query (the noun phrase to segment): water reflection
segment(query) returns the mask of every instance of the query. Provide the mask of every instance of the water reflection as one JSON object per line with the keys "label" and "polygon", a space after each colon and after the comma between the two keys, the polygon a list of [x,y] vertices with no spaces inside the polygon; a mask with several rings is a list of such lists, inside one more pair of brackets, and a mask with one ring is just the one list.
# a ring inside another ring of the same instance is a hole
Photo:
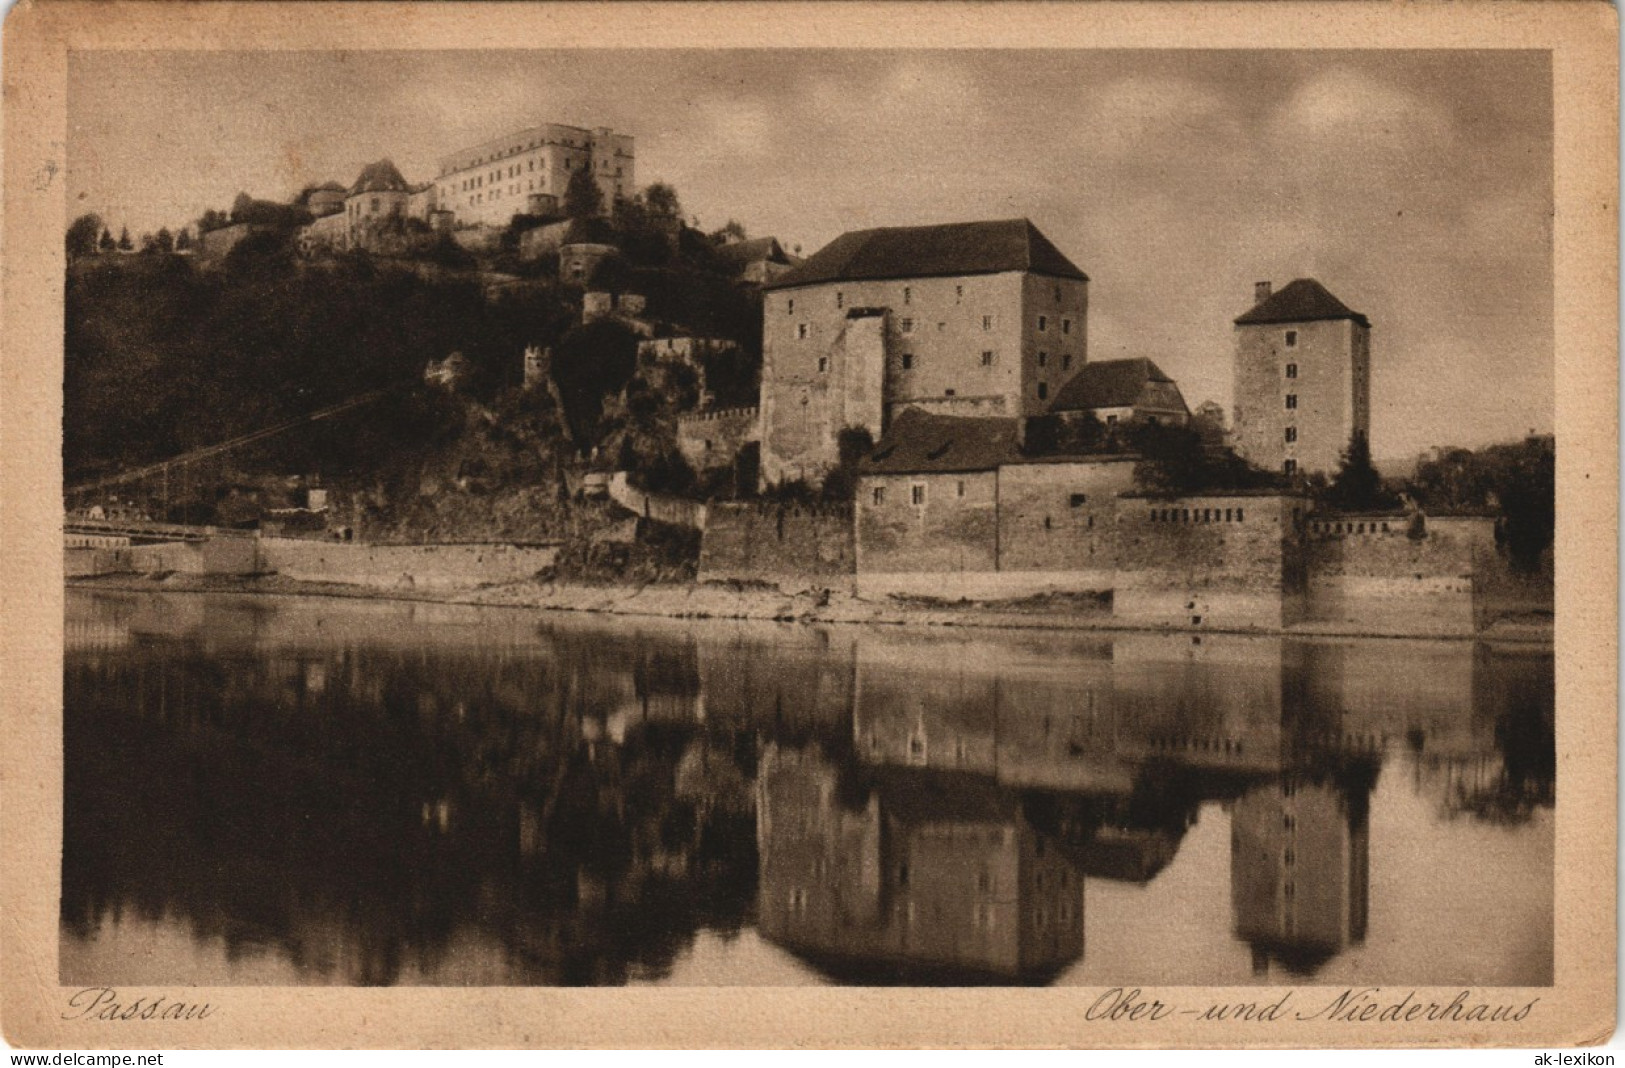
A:
{"label": "water reflection", "polygon": [[916,631],[576,618],[442,606],[70,593],[66,669],[62,981],[70,983],[614,984],[631,983],[1238,983],[1310,976],[1323,982],[1537,984],[1551,982],[1552,654],[1467,644]]}

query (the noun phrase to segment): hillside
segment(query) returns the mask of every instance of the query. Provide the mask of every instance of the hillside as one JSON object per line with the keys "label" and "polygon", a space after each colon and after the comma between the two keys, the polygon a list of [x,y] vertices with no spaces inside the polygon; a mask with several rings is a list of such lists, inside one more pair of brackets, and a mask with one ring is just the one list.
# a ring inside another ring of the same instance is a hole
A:
{"label": "hillside", "polygon": [[[513,240],[488,255],[375,256],[357,252],[312,258],[298,255],[293,232],[267,233],[241,242],[213,269],[191,256],[158,251],[81,259],[69,268],[66,293],[64,459],[68,485],[177,455],[300,416],[372,390],[388,390],[377,402],[182,470],[165,485],[126,485],[118,494],[139,508],[193,521],[242,521],[221,503],[239,497],[283,504],[252,488],[296,475],[323,485],[358,533],[409,540],[550,539],[578,526],[589,510],[572,501],[572,477],[588,466],[682,463],[670,441],[677,414],[699,403],[693,386],[638,373],[638,333],[691,333],[738,342],[737,354],[704,369],[718,404],[754,403],[760,364],[760,303],[752,288],[735,283],[702,234],[686,231],[677,242],[651,243],[610,228],[602,236],[624,244],[626,253],[605,262],[584,288],[558,282],[556,259],[531,262],[522,277],[513,275]],[[596,290],[642,295],[647,307],[632,325],[613,318],[583,324],[583,293]],[[531,347],[549,352],[548,381],[524,388],[524,352]],[[456,353],[454,381],[426,382],[424,370]]]}

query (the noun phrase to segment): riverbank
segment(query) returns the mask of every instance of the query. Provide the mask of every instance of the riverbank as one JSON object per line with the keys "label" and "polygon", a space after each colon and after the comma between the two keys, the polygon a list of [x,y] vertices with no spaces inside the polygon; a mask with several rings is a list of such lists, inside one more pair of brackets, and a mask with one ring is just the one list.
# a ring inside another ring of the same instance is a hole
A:
{"label": "riverbank", "polygon": [[[223,593],[395,600],[670,618],[755,620],[803,623],[975,627],[1091,631],[1174,631],[1165,627],[1134,627],[1112,616],[1108,599],[1093,596],[1053,595],[991,605],[895,598],[872,602],[833,590],[786,591],[770,585],[729,582],[628,585],[551,583],[527,580],[459,588],[384,589],[343,583],[302,581],[276,575],[241,577],[176,573],[165,576],[124,574],[68,578],[69,588],[172,593]],[[1550,616],[1532,613],[1503,619],[1474,635],[1403,629],[1403,624],[1381,632],[1330,623],[1302,623],[1282,629],[1200,628],[1189,633],[1239,633],[1339,637],[1466,639],[1552,645],[1553,628]]]}

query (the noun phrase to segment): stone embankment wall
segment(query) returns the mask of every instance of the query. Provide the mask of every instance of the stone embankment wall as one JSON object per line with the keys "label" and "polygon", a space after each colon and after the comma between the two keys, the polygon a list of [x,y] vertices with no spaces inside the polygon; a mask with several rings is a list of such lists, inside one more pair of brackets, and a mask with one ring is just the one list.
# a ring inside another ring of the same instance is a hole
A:
{"label": "stone embankment wall", "polygon": [[555,564],[557,547],[495,544],[377,545],[275,538],[259,539],[263,570],[302,581],[341,583],[388,589],[434,589],[465,588],[527,579]]}
{"label": "stone embankment wall", "polygon": [[1336,520],[1312,522],[1305,548],[1308,578],[1306,620],[1361,628],[1384,619],[1403,619],[1407,632],[1465,633],[1484,623],[1475,595],[1483,577],[1505,566],[1495,547],[1493,518],[1430,518],[1414,534],[1403,518],[1344,517]]}
{"label": "stone embankment wall", "polygon": [[707,504],[691,499],[643,491],[631,485],[625,472],[615,472],[609,480],[608,491],[610,498],[627,509],[642,517],[673,525],[702,530],[707,528]]}
{"label": "stone embankment wall", "polygon": [[1308,501],[1290,496],[1223,495],[1211,496],[1122,498],[1119,505],[1118,564],[1113,603],[1113,616],[1128,623],[1196,629],[1233,627],[1279,629],[1303,618],[1305,577],[1300,526]]}
{"label": "stone embankment wall", "polygon": [[65,557],[66,574],[73,576],[126,573],[149,574],[166,572],[220,576],[274,574],[302,581],[347,584],[382,589],[453,589],[524,580],[555,564],[556,547],[495,544],[381,545],[286,538],[254,538],[224,537],[195,542],[175,542],[116,549],[69,549]]}
{"label": "stone embankment wall", "polygon": [[699,581],[758,581],[797,588],[820,587],[851,591],[855,575],[855,557],[852,516],[848,509],[787,506],[753,503],[717,503],[710,507],[701,551]]}

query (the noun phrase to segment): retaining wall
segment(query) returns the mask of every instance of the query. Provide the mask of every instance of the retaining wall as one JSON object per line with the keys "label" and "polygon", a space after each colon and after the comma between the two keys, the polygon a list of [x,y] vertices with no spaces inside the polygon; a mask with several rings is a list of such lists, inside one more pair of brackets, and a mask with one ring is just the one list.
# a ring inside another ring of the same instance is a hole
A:
{"label": "retaining wall", "polygon": [[523,580],[555,564],[557,547],[492,544],[445,545],[374,545],[263,537],[258,541],[264,570],[302,581],[341,583],[387,589],[447,589]]}
{"label": "retaining wall", "polygon": [[751,503],[719,503],[711,505],[702,543],[699,571],[700,581],[762,581],[795,588],[824,587],[851,591],[856,576],[852,516],[846,509],[795,508]]}

